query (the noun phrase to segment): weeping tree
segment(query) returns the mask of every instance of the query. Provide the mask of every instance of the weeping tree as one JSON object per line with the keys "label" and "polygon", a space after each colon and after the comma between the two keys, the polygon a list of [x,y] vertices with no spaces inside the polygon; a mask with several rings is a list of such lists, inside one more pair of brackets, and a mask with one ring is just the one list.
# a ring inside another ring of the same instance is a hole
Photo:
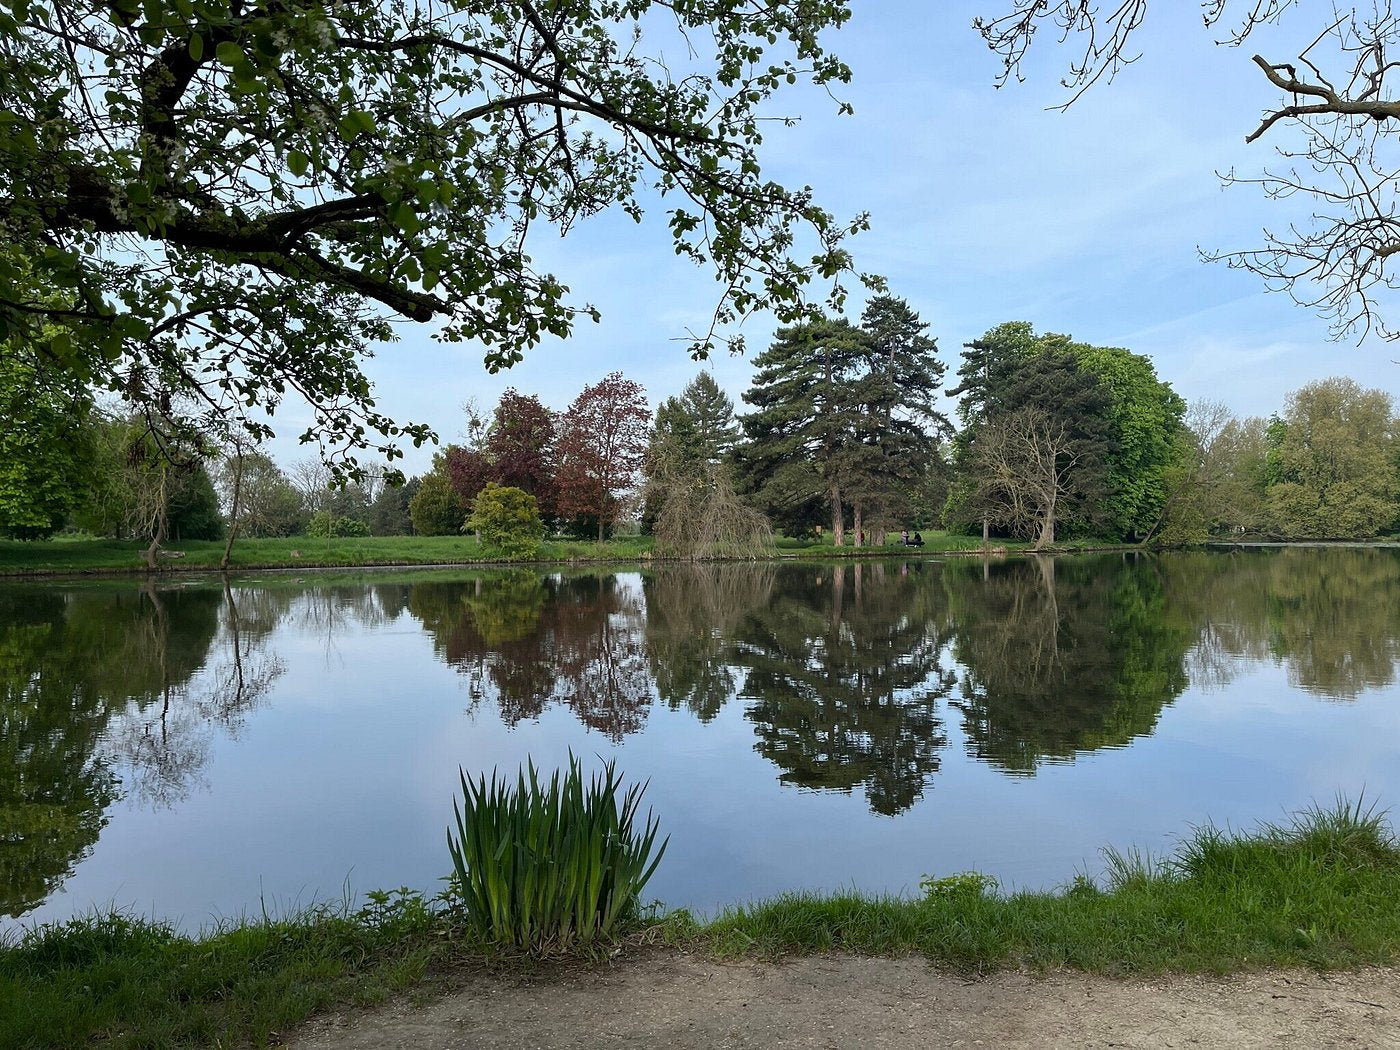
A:
{"label": "weeping tree", "polygon": [[715,465],[698,474],[675,475],[654,482],[662,505],[654,526],[655,550],[659,556],[695,559],[706,558],[754,558],[771,554],[774,548],[772,527],[765,515],[745,504],[736,494],[727,468]]}

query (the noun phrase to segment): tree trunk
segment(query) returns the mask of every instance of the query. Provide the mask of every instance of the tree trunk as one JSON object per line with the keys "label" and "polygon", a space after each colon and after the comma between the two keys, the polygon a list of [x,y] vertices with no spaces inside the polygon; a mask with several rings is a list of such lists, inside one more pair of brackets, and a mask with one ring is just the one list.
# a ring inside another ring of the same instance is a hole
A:
{"label": "tree trunk", "polygon": [[240,446],[237,451],[232,498],[231,503],[228,536],[219,566],[222,571],[227,571],[232,547],[238,531],[241,489],[244,461],[242,449]]}
{"label": "tree trunk", "polygon": [[833,537],[833,546],[838,547],[844,546],[844,513],[838,484],[833,483],[830,490],[833,521],[832,531]]}
{"label": "tree trunk", "polygon": [[152,520],[150,542],[145,552],[145,559],[148,570],[153,571],[157,569],[157,554],[165,537],[167,525],[166,500],[167,502],[166,470],[162,467],[157,495],[157,504]]}
{"label": "tree trunk", "polygon": [[1046,547],[1055,544],[1055,506],[1052,500],[1045,510],[1040,522],[1038,533],[1034,545],[1034,550],[1042,550]]}
{"label": "tree trunk", "polygon": [[856,537],[855,546],[864,546],[863,517],[863,508],[858,502],[853,507],[853,530]]}

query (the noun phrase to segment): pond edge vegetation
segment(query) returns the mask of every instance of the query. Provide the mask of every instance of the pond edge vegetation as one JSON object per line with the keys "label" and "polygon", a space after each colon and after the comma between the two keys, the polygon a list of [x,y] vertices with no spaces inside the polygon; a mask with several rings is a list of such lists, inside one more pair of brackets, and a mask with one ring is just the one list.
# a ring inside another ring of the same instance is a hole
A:
{"label": "pond edge vegetation", "polygon": [[285,918],[269,916],[222,924],[191,938],[162,923],[118,914],[98,914],[28,931],[0,944],[0,1000],[15,1007],[0,1013],[0,1046],[33,1047],[265,1044],[314,1013],[346,1004],[367,1005],[397,994],[426,998],[472,972],[547,977],[562,960],[598,960],[648,944],[723,955],[768,958],[829,952],[890,956],[922,954],[934,965],[970,975],[1018,967],[1038,971],[1068,968],[1113,976],[1172,972],[1219,973],[1268,968],[1337,968],[1394,963],[1400,956],[1400,843],[1385,815],[1372,803],[1340,801],[1246,833],[1206,825],[1193,828],[1170,855],[1106,851],[1106,873],[1097,880],[1081,874],[1057,891],[1001,893],[993,879],[975,872],[925,877],[918,897],[795,894],[727,910],[708,922],[686,913],[636,909],[612,931],[562,954],[551,938],[501,945],[465,920],[461,893],[453,885],[433,899],[406,888],[370,893],[362,906],[322,906]]}
{"label": "pond edge vegetation", "polygon": [[[771,551],[759,557],[672,557],[654,552],[650,536],[619,539],[598,543],[587,541],[546,541],[531,558],[508,557],[485,550],[470,537],[344,537],[310,540],[267,539],[241,541],[226,572],[237,573],[261,571],[308,571],[324,569],[436,568],[545,567],[595,564],[712,563],[742,561],[757,563],[792,560],[874,559],[881,558],[1004,557],[1030,553],[1024,541],[1001,541],[985,547],[978,537],[931,533],[923,547],[895,545],[836,546],[781,540]],[[182,574],[219,572],[223,545],[213,541],[190,541],[152,571],[139,561],[145,546],[136,541],[91,540],[55,541],[44,544],[0,540],[0,578],[95,576],[161,577]],[[1066,543],[1037,553],[1050,555],[1164,549],[1085,540]]]}

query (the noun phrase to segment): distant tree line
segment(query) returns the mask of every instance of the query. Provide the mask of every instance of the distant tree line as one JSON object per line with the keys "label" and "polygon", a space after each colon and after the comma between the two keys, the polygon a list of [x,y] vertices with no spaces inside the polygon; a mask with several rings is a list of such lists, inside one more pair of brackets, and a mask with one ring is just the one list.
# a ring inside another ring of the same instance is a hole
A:
{"label": "distant tree line", "polygon": [[424,475],[407,479],[391,471],[340,485],[332,468],[313,456],[285,470],[243,439],[156,426],[144,415],[113,415],[45,370],[42,357],[6,343],[0,359],[0,534],[38,540],[62,528],[149,541],[149,558],[165,542],[236,537],[477,534],[500,550],[525,555],[546,531],[602,540],[625,522],[654,534],[660,554],[740,556],[771,550],[772,531],[828,537],[836,545],[884,545],[891,532],[943,528],[995,538],[1026,537],[1039,549],[1068,537],[1181,543],[1241,534],[1289,538],[1365,538],[1400,525],[1400,428],[1391,396],[1340,377],[1307,384],[1269,418],[1241,418],[1219,403],[1186,404],[1143,355],[1037,331],[1021,320],[998,325],[964,347],[956,374],[956,425],[942,413],[945,365],[927,325],[903,299],[877,295],[856,322],[818,314],[779,331],[754,361],[756,371],[741,414],[706,371],[652,412],[643,387],[616,371],[585,388],[562,413],[511,388],[488,413],[469,404],[464,440],[441,449]]}

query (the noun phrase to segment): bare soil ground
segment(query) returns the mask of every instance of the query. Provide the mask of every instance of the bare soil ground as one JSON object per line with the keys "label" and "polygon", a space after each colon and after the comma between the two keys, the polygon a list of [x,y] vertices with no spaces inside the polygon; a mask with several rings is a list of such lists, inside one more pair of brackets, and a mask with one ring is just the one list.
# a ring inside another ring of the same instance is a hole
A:
{"label": "bare soil ground", "polygon": [[889,959],[833,955],[773,962],[749,961],[726,963],[676,950],[657,949],[629,955],[617,962],[530,979],[477,976],[441,999],[417,1006],[406,1003],[318,1018],[291,1035],[288,1045],[299,1050],[503,1050],[507,1048],[789,1048],[1094,1047],[1323,1047],[1400,1048],[1400,969],[1376,969],[1345,973],[1273,972],[1214,978],[1176,976],[1121,980],[1074,973],[1006,973],[975,979],[939,972],[919,958]]}

